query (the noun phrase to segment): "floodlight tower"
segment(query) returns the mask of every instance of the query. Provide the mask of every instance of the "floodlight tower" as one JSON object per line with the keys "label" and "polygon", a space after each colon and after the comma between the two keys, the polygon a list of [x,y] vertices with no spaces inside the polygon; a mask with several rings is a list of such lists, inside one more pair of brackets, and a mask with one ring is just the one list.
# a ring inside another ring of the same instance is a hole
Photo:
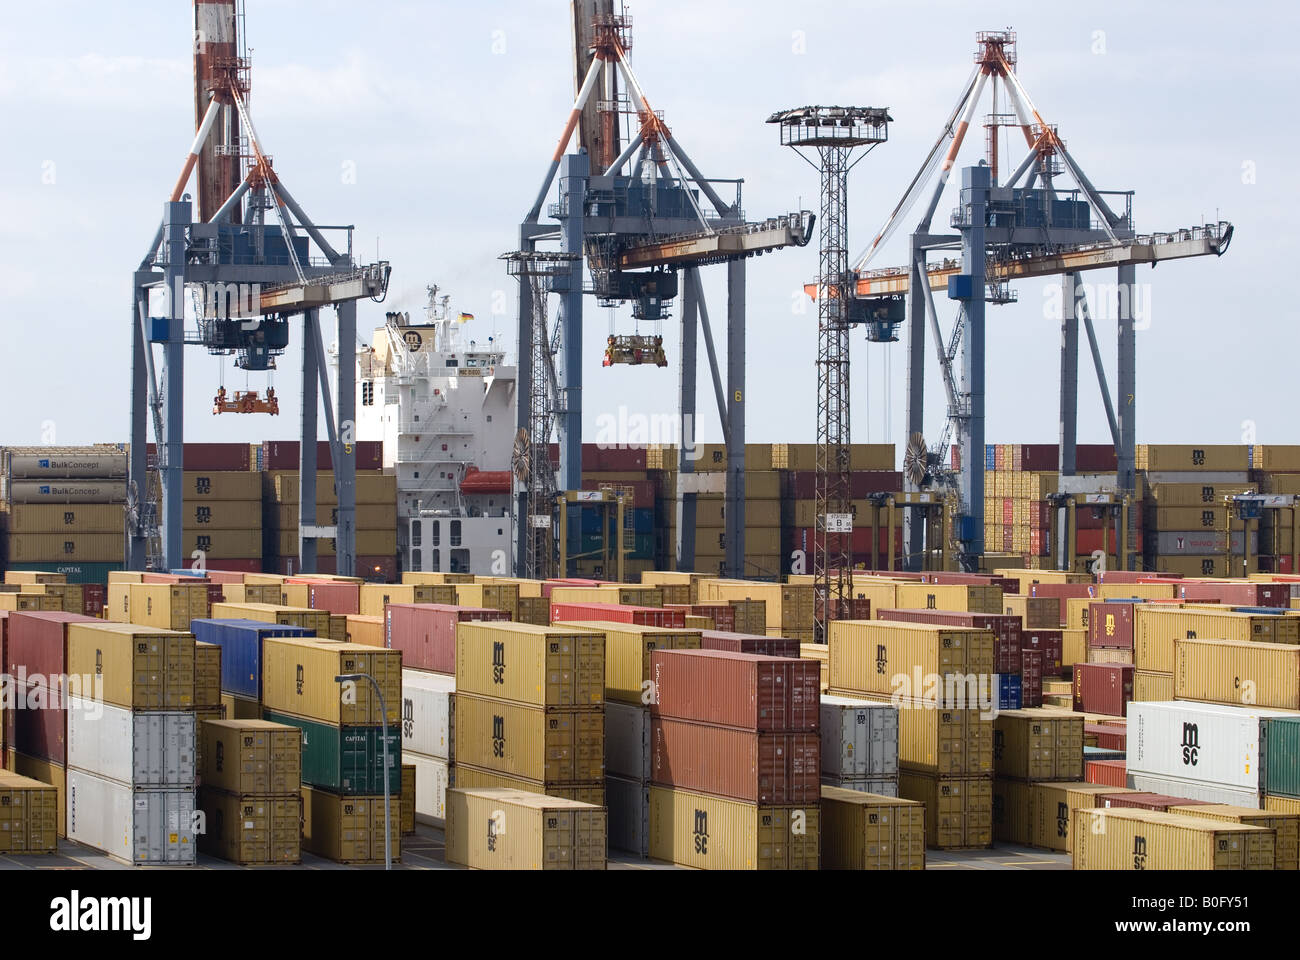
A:
{"label": "floodlight tower", "polygon": [[[852,519],[850,499],[851,448],[849,343],[852,278],[849,273],[847,196],[849,171],[876,145],[887,140],[888,110],[877,108],[812,106],[775,113],[767,122],[779,125],[782,144],[791,147],[820,172],[820,265],[818,281],[817,428],[817,476],[813,571],[815,589],[814,638],[819,644],[827,641],[827,622],[837,617],[842,601],[852,596]],[[805,151],[816,152],[816,162]]]}

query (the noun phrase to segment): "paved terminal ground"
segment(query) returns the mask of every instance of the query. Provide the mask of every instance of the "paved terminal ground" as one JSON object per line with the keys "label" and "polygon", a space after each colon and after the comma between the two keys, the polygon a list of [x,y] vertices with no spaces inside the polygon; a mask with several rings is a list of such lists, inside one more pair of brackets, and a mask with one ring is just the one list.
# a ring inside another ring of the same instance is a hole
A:
{"label": "paved terminal ground", "polygon": [[[1048,870],[1071,869],[1070,857],[1065,854],[1011,845],[1000,845],[990,850],[954,852],[927,851],[927,870]],[[0,870],[67,870],[71,869],[126,870],[134,869],[90,848],[68,840],[60,840],[57,855],[39,856],[18,856],[0,855]],[[418,824],[416,834],[402,837],[400,864],[394,864],[394,870],[463,869],[445,862],[445,846],[443,829]],[[666,870],[681,869],[673,865],[649,861],[613,850],[607,867],[613,870]],[[382,865],[377,866],[349,867],[304,852],[301,865],[255,868],[286,870],[308,869],[315,870],[383,869]],[[246,869],[223,860],[200,854],[196,869],[223,870]]]}

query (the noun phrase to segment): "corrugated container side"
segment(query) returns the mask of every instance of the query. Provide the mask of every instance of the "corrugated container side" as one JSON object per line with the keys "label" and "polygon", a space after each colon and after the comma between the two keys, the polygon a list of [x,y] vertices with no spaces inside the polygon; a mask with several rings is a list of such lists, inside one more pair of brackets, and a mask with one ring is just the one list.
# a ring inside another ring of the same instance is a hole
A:
{"label": "corrugated container side", "polygon": [[[262,703],[267,709],[332,724],[359,725],[398,724],[401,705],[401,656],[399,652],[356,645],[302,638],[274,638],[265,640],[263,654]],[[369,681],[355,681],[345,692],[336,676],[367,674],[380,684],[387,716],[381,716],[380,703]]]}
{"label": "corrugated container side", "polygon": [[991,676],[995,671],[994,638],[991,631],[878,620],[831,622],[829,629],[830,686],[838,690],[887,695],[897,691],[899,676],[911,680],[916,671],[925,676]]}
{"label": "corrugated container side", "polygon": [[69,838],[106,853],[117,860],[131,865],[186,866],[195,863],[196,847],[194,831],[195,789],[138,789],[79,770],[69,769],[67,773],[67,822]]}
{"label": "corrugated container side", "polygon": [[820,736],[816,733],[761,733],[658,717],[652,721],[652,780],[659,784],[751,802],[778,805],[815,803],[820,795]]}
{"label": "corrugated container side", "polygon": [[1275,833],[1264,828],[1222,823],[1174,814],[1113,808],[1101,810],[1084,808],[1074,811],[1072,835],[1072,857],[1075,870],[1220,870],[1275,869]]}
{"label": "corrugated container side", "polygon": [[[312,719],[290,716],[267,709],[264,713],[266,721],[301,730],[301,783],[344,796],[382,795],[384,790],[385,748],[380,727],[346,726],[331,725]],[[400,730],[392,725],[383,736],[387,740],[388,788],[392,795],[400,794],[402,757]]]}
{"label": "corrugated container side", "polygon": [[477,869],[527,870],[582,869],[604,869],[606,861],[607,811],[589,804],[505,789],[473,789],[455,788],[447,792],[447,860]]}
{"label": "corrugated container side", "polygon": [[[385,810],[383,797],[345,797],[304,786],[302,790],[303,806],[302,849],[327,859],[350,864],[377,864],[385,861]],[[394,794],[390,801],[388,816],[391,827],[391,854],[393,862],[399,862],[401,853],[400,798]]]}
{"label": "corrugated container side", "polygon": [[828,786],[821,789],[822,868],[831,870],[924,870],[926,841],[924,820],[925,806],[915,801],[870,795]]}
{"label": "corrugated container side", "polygon": [[456,687],[454,677],[417,670],[403,669],[402,746],[404,753],[416,753],[445,760],[449,759],[452,725],[452,703]]}
{"label": "corrugated container side", "polygon": [[203,722],[200,732],[203,762],[199,770],[203,786],[242,796],[297,795],[301,785],[302,763],[302,732],[299,728],[267,721],[233,719]]}
{"label": "corrugated container side", "polygon": [[1259,707],[1300,710],[1300,647],[1291,645],[1211,640],[1178,640],[1175,645],[1174,693],[1177,698],[1229,704],[1249,704]]}
{"label": "corrugated container side", "polygon": [[137,788],[193,788],[196,781],[196,718],[192,712],[154,712],[132,711],[106,703],[70,697],[67,711],[67,766]]}
{"label": "corrugated container side", "polygon": [[817,663],[805,660],[787,660],[721,651],[692,650],[658,651],[651,653],[651,668],[655,697],[650,705],[652,715],[707,722],[755,730],[797,732],[815,732],[820,724],[820,671]]}
{"label": "corrugated container side", "polygon": [[415,816],[418,823],[422,823],[442,826],[445,822],[445,798],[450,778],[449,764],[445,759],[425,756],[413,753],[404,753],[403,758],[405,763],[415,767]]}
{"label": "corrugated container side", "polygon": [[534,781],[582,783],[602,782],[604,778],[604,711],[549,709],[506,701],[483,698],[457,692],[455,712],[455,755],[458,762]]}
{"label": "corrugated container side", "polygon": [[649,799],[650,783],[641,779],[631,779],[615,776],[606,776],[606,801],[608,809],[609,844],[611,848],[630,853],[645,858],[649,856]]}
{"label": "corrugated container side", "polygon": [[206,817],[206,831],[198,837],[199,851],[242,865],[291,865],[301,863],[302,797],[297,791],[287,796],[274,797],[250,795],[243,796],[204,786],[198,792],[198,805]]}
{"label": "corrugated container side", "polygon": [[983,849],[992,845],[993,780],[991,776],[956,778],[912,772],[905,769],[900,772],[899,788],[901,797],[925,804],[927,846],[938,849]]}
{"label": "corrugated container side", "polygon": [[1225,804],[1191,804],[1171,807],[1169,813],[1225,822],[1240,823],[1275,830],[1275,867],[1279,870],[1300,870],[1300,814],[1265,811]]}
{"label": "corrugated container side", "polygon": [[661,786],[650,786],[650,857],[702,869],[729,870],[817,870],[819,863],[820,831],[819,804],[792,807],[764,806]]}
{"label": "corrugated container side", "polygon": [[821,768],[823,774],[838,778],[867,779],[896,777],[899,769],[899,710],[892,704],[823,695],[821,699]]}
{"label": "corrugated container side", "polygon": [[649,708],[610,701],[605,707],[605,760],[607,776],[616,776],[637,780],[649,780],[652,772],[651,751],[651,722]]}
{"label": "corrugated container side", "polygon": [[605,806],[605,781],[578,783],[567,781],[541,781],[518,777],[479,767],[456,760],[451,769],[451,785],[468,788],[500,787],[574,800],[598,806]]}
{"label": "corrugated container side", "polygon": [[1082,780],[1084,773],[1084,717],[1041,710],[1001,711],[994,721],[994,755],[996,776],[1028,781],[1035,780],[1066,781]]}
{"label": "corrugated container side", "polygon": [[582,708],[598,707],[604,702],[605,682],[605,638],[602,632],[579,628],[541,627],[506,622],[491,624],[463,622],[457,625],[456,666],[456,683],[458,692],[546,707]]}
{"label": "corrugated container side", "polygon": [[483,608],[465,608],[442,604],[388,604],[383,613],[385,628],[385,647],[402,652],[404,666],[451,674],[455,674],[457,626],[462,622],[487,621],[496,622],[509,620],[509,615],[502,611]]}

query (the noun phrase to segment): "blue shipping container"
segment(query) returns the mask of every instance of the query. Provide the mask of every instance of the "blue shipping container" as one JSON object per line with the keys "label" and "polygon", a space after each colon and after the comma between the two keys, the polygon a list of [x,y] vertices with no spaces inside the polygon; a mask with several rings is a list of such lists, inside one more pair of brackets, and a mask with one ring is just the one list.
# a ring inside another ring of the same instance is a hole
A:
{"label": "blue shipping container", "polygon": [[191,630],[197,641],[219,645],[222,649],[222,692],[245,698],[261,701],[260,677],[262,660],[262,643],[266,638],[287,637],[314,637],[314,631],[302,627],[239,619],[196,619],[191,622]]}
{"label": "blue shipping container", "polygon": [[1018,710],[1022,708],[1023,701],[1022,694],[1022,678],[1017,675],[995,675],[994,679],[995,687],[995,697],[998,710]]}

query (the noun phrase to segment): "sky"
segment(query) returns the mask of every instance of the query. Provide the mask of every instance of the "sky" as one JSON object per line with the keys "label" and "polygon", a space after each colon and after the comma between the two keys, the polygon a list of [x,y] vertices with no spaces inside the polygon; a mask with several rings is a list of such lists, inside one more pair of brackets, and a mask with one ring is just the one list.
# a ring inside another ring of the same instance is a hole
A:
{"label": "sky", "polygon": [[[744,179],[744,206],[751,220],[817,206],[817,176],[763,122],[774,110],[817,102],[887,107],[894,118],[888,141],[862,160],[850,178],[850,249],[861,251],[897,202],[944,124],[970,71],[977,30],[1012,28],[1019,33],[1019,78],[1098,189],[1132,191],[1138,232],[1158,232],[1227,218],[1237,230],[1227,255],[1139,269],[1149,318],[1138,334],[1138,442],[1300,443],[1292,415],[1296,302],[1282,296],[1300,254],[1295,227],[1297,134],[1291,119],[1299,6],[1279,4],[1239,8],[1212,2],[1087,4],[737,0],[644,0],[634,5],[633,63],[647,94],[707,177]],[[394,270],[387,304],[360,303],[358,325],[366,339],[388,309],[423,313],[426,285],[437,283],[473,320],[465,334],[482,345],[491,335],[514,350],[514,284],[496,257],[513,247],[573,100],[568,4],[562,0],[367,2],[247,0],[254,123],[284,182],[317,223],[354,224],[357,256],[389,260]],[[10,347],[0,352],[0,444],[119,442],[128,439],[131,273],[144,254],[194,132],[189,0],[136,0],[129,4],[54,1],[11,7],[0,42],[0,111],[7,132],[0,162],[0,292]],[[816,312],[798,293],[818,270],[815,244],[751,260],[748,271],[748,438],[752,443],[814,440]],[[1055,442],[1058,438],[1059,324],[1048,316],[1047,281],[1018,284],[1019,303],[989,309],[987,435],[988,442]],[[600,367],[605,336],[634,327],[627,308],[613,316],[587,301],[584,431],[593,440],[603,417],[671,416],[677,411],[677,317],[663,325],[670,368]],[[210,414],[214,391],[268,385],[193,347],[186,356],[187,440],[253,441],[296,438],[301,338],[296,338],[273,381],[283,405],[280,417]],[[904,444],[906,333],[891,347],[852,340],[853,440]],[[1084,339],[1080,361],[1079,442],[1108,441],[1104,411]],[[722,437],[706,370],[700,368],[699,440]],[[926,437],[942,431],[943,395],[929,346]],[[719,334],[725,317],[724,268],[704,271],[706,299]],[[1093,303],[1107,376],[1115,384],[1115,322]],[[872,265],[904,263],[905,229]],[[960,162],[975,164],[983,153],[983,130],[972,130]],[[955,174],[935,220],[943,224],[956,202]],[[940,302],[945,338],[954,313]]]}

